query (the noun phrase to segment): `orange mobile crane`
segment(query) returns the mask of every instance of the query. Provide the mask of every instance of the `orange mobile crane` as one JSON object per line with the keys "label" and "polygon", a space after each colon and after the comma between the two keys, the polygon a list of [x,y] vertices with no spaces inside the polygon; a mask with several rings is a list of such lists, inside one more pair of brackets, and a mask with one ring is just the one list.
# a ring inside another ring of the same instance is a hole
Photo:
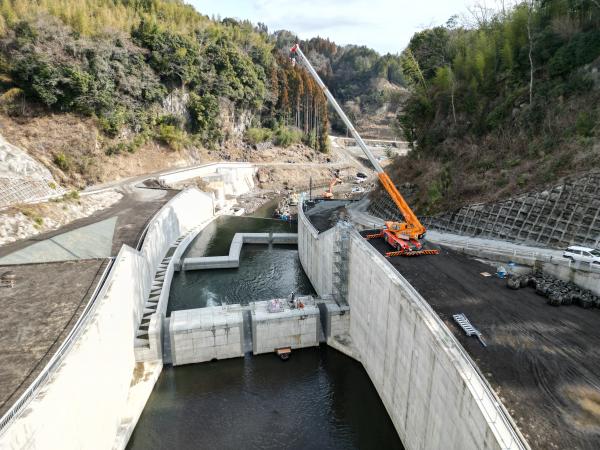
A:
{"label": "orange mobile crane", "polygon": [[323,91],[325,95],[373,166],[383,187],[388,193],[404,218],[404,222],[385,221],[385,227],[378,233],[367,235],[367,239],[382,238],[395,250],[386,253],[386,256],[414,256],[426,254],[436,254],[440,251],[423,249],[421,241],[425,237],[426,230],[391,180],[367,146],[335,99],[325,85],[298,45],[296,44],[290,49],[290,57],[293,64],[300,62],[308,71]]}

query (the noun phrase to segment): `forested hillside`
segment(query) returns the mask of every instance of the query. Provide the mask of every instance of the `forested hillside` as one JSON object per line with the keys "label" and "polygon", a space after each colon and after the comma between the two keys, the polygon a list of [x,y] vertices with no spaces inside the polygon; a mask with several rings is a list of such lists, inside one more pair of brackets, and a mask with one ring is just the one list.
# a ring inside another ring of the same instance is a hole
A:
{"label": "forested hillside", "polygon": [[[229,19],[213,21],[179,0],[0,0],[0,107],[3,113],[13,117],[37,117],[49,114],[68,113],[93,119],[102,132],[98,143],[107,155],[134,153],[150,141],[157,142],[176,150],[192,146],[217,147],[238,136],[254,142],[269,138],[282,147],[301,140],[319,151],[327,151],[327,119],[325,98],[302,69],[292,66],[276,48],[274,41],[264,30],[249,23]],[[84,171],[85,167],[66,151],[54,155],[54,163],[65,171]]]}
{"label": "forested hillside", "polygon": [[407,139],[413,143],[415,150],[409,158],[403,158],[396,163],[395,176],[398,182],[415,182],[418,188],[417,207],[424,214],[454,208],[465,202],[502,198],[517,192],[553,184],[561,177],[600,167],[600,147],[598,143],[600,112],[600,4],[594,0],[539,0],[521,3],[512,9],[491,15],[481,14],[475,27],[464,27],[451,20],[444,26],[425,30],[414,35],[402,56],[405,78],[411,87],[411,95],[399,119]]}
{"label": "forested hillside", "polygon": [[[388,54],[382,56],[372,49],[362,46],[349,45],[340,46],[330,40],[317,37],[306,40],[300,40],[291,31],[281,30],[274,33],[277,48],[284,51],[290,48],[295,42],[299,42],[303,50],[337,100],[344,106],[346,112],[353,121],[363,125],[362,130],[366,131],[364,126],[382,107],[396,113],[405,96],[404,81],[400,56]],[[334,112],[330,115],[333,131],[340,133],[346,132],[344,125]],[[385,124],[393,128],[393,119]]]}

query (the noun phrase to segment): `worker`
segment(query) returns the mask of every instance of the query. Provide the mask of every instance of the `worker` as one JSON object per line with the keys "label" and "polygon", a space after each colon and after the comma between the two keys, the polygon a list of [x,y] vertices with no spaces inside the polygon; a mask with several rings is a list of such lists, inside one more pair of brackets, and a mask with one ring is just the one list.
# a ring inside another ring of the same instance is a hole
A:
{"label": "worker", "polygon": [[290,306],[293,310],[296,306],[296,298],[295,293],[293,290],[291,294]]}

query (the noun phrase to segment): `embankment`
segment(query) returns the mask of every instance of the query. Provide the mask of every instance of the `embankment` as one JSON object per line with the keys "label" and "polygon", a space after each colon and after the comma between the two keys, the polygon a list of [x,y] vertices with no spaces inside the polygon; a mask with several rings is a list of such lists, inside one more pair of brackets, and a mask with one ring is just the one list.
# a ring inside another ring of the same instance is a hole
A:
{"label": "embankment", "polygon": [[[132,399],[131,391],[137,385],[148,383],[147,396],[162,367],[162,363],[150,365],[136,364],[134,349],[137,328],[159,263],[177,238],[213,215],[212,197],[193,188],[177,195],[158,212],[149,224],[143,243],[138,250],[126,246],[122,247],[98,295],[92,298],[89,312],[82,317],[69,338],[40,376],[42,381],[31,386],[22,399],[0,422],[0,449],[46,449],[50,448],[71,449],[105,449],[124,446],[148,397]],[[132,409],[131,401],[137,402]]]}

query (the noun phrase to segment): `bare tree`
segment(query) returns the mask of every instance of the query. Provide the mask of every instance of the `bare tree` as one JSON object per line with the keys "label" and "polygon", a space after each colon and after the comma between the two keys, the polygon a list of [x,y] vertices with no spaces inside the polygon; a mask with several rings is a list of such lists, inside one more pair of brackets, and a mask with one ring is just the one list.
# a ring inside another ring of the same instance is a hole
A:
{"label": "bare tree", "polygon": [[532,54],[533,50],[532,23],[531,25],[532,13],[534,0],[527,0],[527,30],[529,46],[528,56],[530,65],[530,71],[529,94],[529,103],[531,106],[533,97],[533,87],[534,67]]}

